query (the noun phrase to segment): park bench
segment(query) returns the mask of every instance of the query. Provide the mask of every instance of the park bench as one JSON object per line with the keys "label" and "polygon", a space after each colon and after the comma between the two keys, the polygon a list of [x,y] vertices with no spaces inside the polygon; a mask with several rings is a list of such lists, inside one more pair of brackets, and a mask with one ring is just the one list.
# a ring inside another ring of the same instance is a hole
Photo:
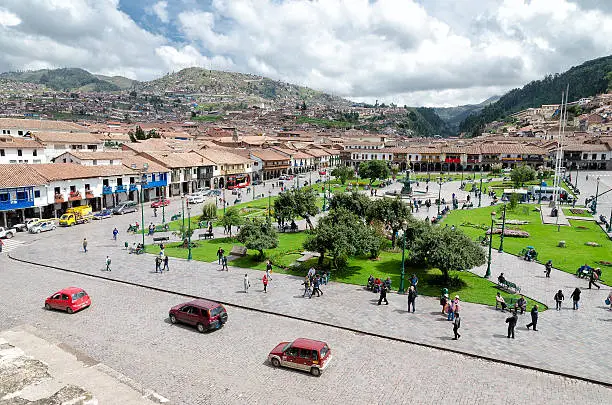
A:
{"label": "park bench", "polygon": [[[514,290],[516,294],[517,293],[520,293],[521,289],[521,288],[514,283],[507,280],[505,280],[502,282],[497,284],[499,285],[505,289],[508,290]],[[511,301],[515,298],[511,298],[510,301]],[[507,304],[510,306],[510,303]]]}
{"label": "park bench", "polygon": [[169,231],[170,228],[168,224],[163,224],[165,225],[157,225],[155,228],[155,232],[162,232]]}
{"label": "park bench", "polygon": [[202,232],[198,234],[198,239],[213,239],[214,237],[214,236],[213,232]]}
{"label": "park bench", "polygon": [[235,256],[245,256],[247,253],[247,248],[243,246],[235,245],[234,245],[231,250],[230,255]]}
{"label": "park bench", "polygon": [[171,221],[175,221],[179,219],[180,219],[182,214],[180,213],[178,213],[172,216],[171,217]]}
{"label": "park bench", "polygon": [[158,237],[154,237],[153,240],[154,242],[169,241],[169,237],[167,236],[160,236]]}

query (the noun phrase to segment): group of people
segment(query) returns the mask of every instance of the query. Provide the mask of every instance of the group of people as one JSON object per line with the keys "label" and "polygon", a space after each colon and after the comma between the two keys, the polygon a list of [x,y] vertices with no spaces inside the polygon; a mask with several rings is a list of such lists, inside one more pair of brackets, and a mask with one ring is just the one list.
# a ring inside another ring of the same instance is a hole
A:
{"label": "group of people", "polygon": [[227,257],[223,248],[221,247],[220,246],[216,254],[218,259],[218,264],[222,266],[221,271],[226,270],[224,271],[229,271],[227,264]]}
{"label": "group of people", "polygon": [[327,272],[323,272],[322,274],[318,274],[315,269],[311,267],[306,275],[302,284],[304,286],[304,290],[303,297],[309,296],[307,297],[311,298],[316,293],[318,297],[324,294],[320,288],[322,284],[327,284],[328,280],[328,276]]}

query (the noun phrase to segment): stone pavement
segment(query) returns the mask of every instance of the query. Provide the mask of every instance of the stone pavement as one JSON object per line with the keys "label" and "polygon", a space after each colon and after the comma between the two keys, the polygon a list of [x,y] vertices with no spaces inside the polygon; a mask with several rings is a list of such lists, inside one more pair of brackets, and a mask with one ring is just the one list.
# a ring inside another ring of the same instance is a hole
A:
{"label": "stone pavement", "polygon": [[[131,219],[129,215],[124,218],[114,218],[69,229],[62,228],[47,234],[42,234],[10,253],[15,258],[90,274],[168,290],[181,294],[194,295],[260,310],[444,348],[592,379],[612,384],[612,375],[609,356],[602,355],[612,319],[612,312],[603,307],[603,300],[608,292],[606,286],[600,291],[583,291],[582,308],[578,311],[568,310],[569,295],[578,282],[571,275],[554,271],[551,279],[543,280],[543,267],[533,263],[523,263],[513,256],[494,254],[494,278],[503,268],[508,279],[520,285],[525,293],[550,305],[555,291],[561,287],[567,295],[563,311],[550,310],[540,314],[539,332],[529,331],[525,328],[529,315],[521,316],[514,341],[506,338],[506,314],[484,306],[465,303],[462,310],[462,338],[458,341],[450,341],[452,325],[439,314],[440,308],[436,298],[418,297],[417,302],[418,313],[406,314],[406,297],[393,294],[389,296],[390,306],[376,306],[377,296],[360,286],[331,283],[323,288],[324,296],[312,299],[302,298],[301,278],[274,273],[267,295],[262,292],[260,271],[230,267],[230,272],[219,272],[220,266],[210,263],[192,262],[171,258],[171,271],[163,274],[154,273],[153,255],[130,255],[122,248],[123,234],[116,243],[110,236],[113,225],[123,226]],[[242,293],[242,281],[245,273],[250,275],[252,287],[248,294]],[[113,259],[112,272],[103,272],[103,264],[107,254]],[[82,252],[80,242],[85,234],[88,238],[90,251],[86,254]],[[494,302],[495,289],[491,290],[491,302]],[[62,240],[62,247],[58,249],[57,240]]]}

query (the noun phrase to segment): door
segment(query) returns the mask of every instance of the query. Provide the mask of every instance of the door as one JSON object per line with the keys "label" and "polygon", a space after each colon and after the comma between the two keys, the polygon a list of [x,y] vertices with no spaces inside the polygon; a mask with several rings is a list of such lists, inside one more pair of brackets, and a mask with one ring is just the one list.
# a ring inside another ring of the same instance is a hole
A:
{"label": "door", "polygon": [[53,308],[59,308],[60,303],[61,299],[61,293],[60,295],[59,293],[52,296],[49,302],[49,305]]}
{"label": "door", "polygon": [[57,308],[63,310],[69,307],[70,305],[70,297],[66,294],[61,294],[61,296],[59,300],[58,301],[57,300],[58,304]]}
{"label": "door", "polygon": [[312,350],[310,349],[306,349],[300,348],[299,352],[299,356],[297,360],[298,364],[298,368],[302,370],[309,371],[313,363],[312,362]]}
{"label": "door", "polygon": [[299,366],[298,360],[299,356],[299,348],[291,347],[284,351],[282,358],[281,359],[281,364],[284,366],[294,368],[298,368]]}
{"label": "door", "polygon": [[176,314],[176,318],[181,322],[185,323],[189,323],[189,316],[188,316],[191,311],[192,306],[186,305],[185,304]]}

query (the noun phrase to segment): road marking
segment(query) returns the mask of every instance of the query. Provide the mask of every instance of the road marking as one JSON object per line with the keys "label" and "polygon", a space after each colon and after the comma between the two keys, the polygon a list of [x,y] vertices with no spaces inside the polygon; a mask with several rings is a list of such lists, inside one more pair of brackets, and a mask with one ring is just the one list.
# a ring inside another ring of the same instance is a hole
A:
{"label": "road marking", "polygon": [[24,242],[22,241],[18,241],[11,239],[2,239],[3,244],[2,251],[3,252],[10,252],[24,244]]}

